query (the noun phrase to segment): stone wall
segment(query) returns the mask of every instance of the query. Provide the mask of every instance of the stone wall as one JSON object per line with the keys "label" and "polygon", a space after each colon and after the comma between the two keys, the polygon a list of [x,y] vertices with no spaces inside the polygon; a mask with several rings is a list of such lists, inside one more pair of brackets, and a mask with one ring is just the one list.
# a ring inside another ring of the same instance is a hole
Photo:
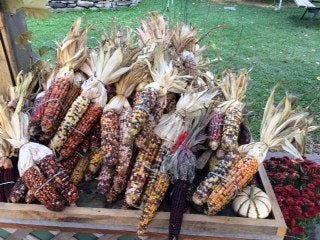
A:
{"label": "stone wall", "polygon": [[48,5],[51,9],[60,10],[77,10],[90,9],[94,10],[103,9],[107,9],[123,7],[129,7],[137,5],[141,0],[104,0],[106,1],[98,0],[50,0],[48,1]]}

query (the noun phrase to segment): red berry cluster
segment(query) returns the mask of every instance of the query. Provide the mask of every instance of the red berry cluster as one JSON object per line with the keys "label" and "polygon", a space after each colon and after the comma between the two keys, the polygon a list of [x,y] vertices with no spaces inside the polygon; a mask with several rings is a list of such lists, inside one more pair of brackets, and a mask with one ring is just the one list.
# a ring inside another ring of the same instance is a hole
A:
{"label": "red berry cluster", "polygon": [[305,230],[303,226],[299,225],[299,221],[303,221],[315,218],[319,215],[320,211],[320,165],[312,161],[306,159],[302,160],[294,160],[294,161],[287,157],[281,158],[272,158],[264,162],[264,165],[267,171],[269,178],[274,190],[278,202],[286,222],[289,228],[289,234],[301,236],[305,234]]}

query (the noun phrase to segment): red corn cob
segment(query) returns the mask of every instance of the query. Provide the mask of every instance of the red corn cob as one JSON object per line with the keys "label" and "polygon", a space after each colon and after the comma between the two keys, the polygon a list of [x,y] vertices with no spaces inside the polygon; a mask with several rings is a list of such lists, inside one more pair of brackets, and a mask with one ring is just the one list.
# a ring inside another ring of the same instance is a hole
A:
{"label": "red corn cob", "polygon": [[106,194],[112,186],[112,179],[115,173],[115,168],[118,163],[119,157],[119,141],[120,127],[119,114],[112,110],[109,110],[102,114],[101,121],[101,125],[102,131],[101,133],[102,145],[101,149],[104,154],[104,161],[102,169],[100,173],[98,186],[97,187],[98,191],[102,194]]}
{"label": "red corn cob", "polygon": [[[57,109],[55,109],[51,110],[46,107],[44,113],[43,118],[42,116],[41,126],[44,133],[40,138],[41,141],[46,142],[44,141],[49,141],[54,135],[58,129],[62,121],[68,110],[77,97],[79,96],[81,92],[81,88],[75,84],[71,84],[67,94],[65,98],[64,99],[60,99],[60,101],[56,101],[50,96],[49,102],[53,99],[52,101],[57,103],[56,104]],[[51,122],[50,119],[46,120],[45,116],[47,116],[47,111],[51,113],[53,115]],[[43,126],[43,124],[49,124],[44,126],[51,128],[49,129],[51,130],[44,131]]]}
{"label": "red corn cob", "polygon": [[179,179],[175,181],[174,186],[172,191],[171,200],[170,220],[169,221],[169,240],[174,240],[179,239],[180,232],[183,219],[183,214],[185,213],[187,205],[187,197],[188,181]]}
{"label": "red corn cob", "polygon": [[19,177],[11,190],[11,192],[9,198],[9,202],[15,203],[22,202],[23,198],[24,200],[28,190],[21,177]]}
{"label": "red corn cob", "polygon": [[81,159],[82,156],[83,155],[77,152],[75,152],[75,153],[70,159],[66,159],[60,162],[63,168],[67,173],[70,177],[70,175],[80,159]]}
{"label": "red corn cob", "polygon": [[159,175],[155,185],[154,191],[152,192],[151,196],[149,196],[143,208],[143,210],[142,214],[139,219],[138,226],[138,236],[144,236],[147,230],[147,225],[151,222],[157,211],[165,195],[170,184],[171,179],[169,175],[161,172]]}
{"label": "red corn cob", "polygon": [[1,157],[0,160],[0,165],[2,173],[2,183],[5,185],[2,185],[4,193],[5,201],[9,201],[9,199],[12,187],[14,186],[14,182],[15,178],[14,175],[14,171],[11,159],[10,159],[6,157]]}
{"label": "red corn cob", "polygon": [[60,195],[50,182],[48,182],[36,167],[31,167],[23,174],[22,178],[25,184],[30,190],[34,192],[34,194],[41,204],[45,206],[48,209],[54,211],[61,211],[65,206],[65,202],[64,198]]}
{"label": "red corn cob", "polygon": [[209,129],[209,145],[212,150],[216,150],[219,146],[221,141],[223,130],[224,113],[222,112],[216,112],[218,113],[214,113],[210,122]]}
{"label": "red corn cob", "polygon": [[[0,185],[0,202],[5,202],[6,200],[4,192],[4,186],[2,185]],[[3,170],[4,169],[0,168],[0,183],[3,183]]]}
{"label": "red corn cob", "polygon": [[41,127],[41,121],[42,117],[44,114],[45,104],[48,100],[49,99],[52,88],[49,88],[46,92],[44,96],[40,98],[35,100],[35,103],[32,109],[32,112],[28,127],[28,130],[31,138],[39,139],[39,134],[43,133],[42,132]]}
{"label": "red corn cob", "polygon": [[101,146],[101,123],[102,122],[98,121],[95,126],[91,129],[91,131],[89,135],[90,141],[90,147],[91,151],[97,151]]}
{"label": "red corn cob", "polygon": [[69,158],[74,154],[76,150],[81,144],[84,140],[87,135],[96,122],[99,121],[100,117],[102,113],[102,108],[94,103],[90,103],[90,104],[87,110],[77,125],[77,126],[70,136],[68,140],[66,141],[64,146],[61,150],[60,153],[60,157],[61,159],[65,159]]}
{"label": "red corn cob", "polygon": [[55,123],[58,121],[59,117],[63,111],[64,105],[64,100],[67,96],[71,88],[72,83],[69,78],[65,77],[60,77],[62,78],[57,78],[52,84],[49,89],[50,89],[46,94],[50,94],[49,97],[45,96],[46,100],[47,100],[44,104],[44,115],[42,116],[41,123],[42,131],[46,133],[49,133],[54,131],[54,125],[57,124],[61,124],[59,123]]}
{"label": "red corn cob", "polygon": [[52,179],[51,182],[52,184],[58,191],[67,201],[70,204],[75,204],[79,198],[79,193],[77,188],[72,182],[70,179],[68,174],[60,163],[56,161],[56,159],[54,155],[48,155],[42,159],[38,164],[41,171],[47,179]]}
{"label": "red corn cob", "polygon": [[132,143],[127,143],[123,142],[124,133],[126,128],[128,119],[131,113],[131,111],[127,110],[129,111],[123,111],[120,115],[120,132],[119,137],[120,135],[119,141],[120,139],[119,156],[119,160],[118,164],[116,168],[116,173],[114,178],[112,187],[109,193],[107,193],[107,199],[106,197],[107,202],[114,202],[123,191],[125,190],[128,179],[129,178],[131,169],[133,164],[132,161],[133,147]]}

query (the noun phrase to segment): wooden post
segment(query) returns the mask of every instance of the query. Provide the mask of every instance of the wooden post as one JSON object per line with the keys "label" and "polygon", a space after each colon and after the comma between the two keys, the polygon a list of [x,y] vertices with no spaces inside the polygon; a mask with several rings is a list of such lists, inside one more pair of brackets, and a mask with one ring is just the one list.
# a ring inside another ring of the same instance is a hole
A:
{"label": "wooden post", "polygon": [[0,95],[6,96],[8,87],[14,85],[17,74],[21,69],[25,72],[29,72],[33,63],[33,55],[31,45],[29,44],[23,49],[16,45],[15,42],[16,38],[21,34],[27,31],[27,28],[23,11],[19,11],[15,14],[11,14],[0,9],[0,75]]}
{"label": "wooden post", "polygon": [[10,40],[9,41],[7,28],[5,23],[4,18],[3,12],[0,12],[0,71],[1,69],[0,78],[0,94],[2,95],[6,95],[8,87],[12,85],[14,83],[14,79],[17,73],[16,64],[14,60],[13,53]]}

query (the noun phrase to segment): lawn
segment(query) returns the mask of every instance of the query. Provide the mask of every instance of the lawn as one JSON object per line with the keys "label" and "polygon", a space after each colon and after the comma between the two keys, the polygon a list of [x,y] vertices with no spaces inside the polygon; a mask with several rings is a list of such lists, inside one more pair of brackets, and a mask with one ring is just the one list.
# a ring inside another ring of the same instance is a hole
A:
{"label": "lawn", "polygon": [[[89,43],[91,47],[96,46],[103,31],[110,31],[113,19],[117,19],[118,25],[128,25],[132,27],[137,27],[141,19],[145,18],[150,11],[157,11],[169,18],[172,24],[183,21],[195,26],[199,31],[201,37],[210,31],[201,43],[210,46],[207,56],[213,59],[219,55],[222,59],[212,66],[211,70],[216,74],[220,74],[225,68],[239,69],[243,68],[252,69],[251,74],[252,81],[247,94],[249,113],[247,117],[255,137],[258,137],[260,122],[262,118],[263,109],[271,88],[279,81],[284,81],[280,92],[283,96],[285,90],[300,97],[298,104],[304,107],[311,105],[310,110],[315,116],[316,123],[320,124],[320,114],[317,109],[320,104],[320,23],[319,17],[312,25],[309,16],[303,20],[299,20],[304,10],[296,7],[293,3],[285,2],[281,11],[276,11],[272,0],[266,0],[257,5],[250,2],[243,4],[228,2],[219,3],[207,0],[173,0],[174,4],[166,7],[167,0],[145,0],[136,7],[116,10],[63,12],[54,14],[47,20],[27,19],[28,28],[33,32],[33,48],[37,49],[43,46],[55,48],[55,41],[62,40],[74,20],[81,16],[89,24],[95,24],[89,35]],[[219,25],[227,25],[230,27],[214,31],[209,30]],[[314,142],[320,142],[320,133],[311,135]],[[45,57],[53,59],[54,51]],[[235,10],[226,9],[224,7],[234,7]]]}

